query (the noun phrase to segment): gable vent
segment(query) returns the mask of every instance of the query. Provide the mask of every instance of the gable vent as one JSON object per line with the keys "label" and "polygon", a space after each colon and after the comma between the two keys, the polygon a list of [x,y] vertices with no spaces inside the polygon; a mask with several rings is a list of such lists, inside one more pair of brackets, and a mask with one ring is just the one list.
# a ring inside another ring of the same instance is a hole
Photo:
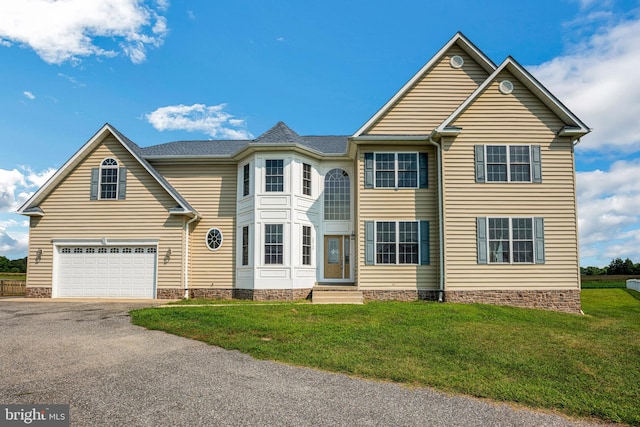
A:
{"label": "gable vent", "polygon": [[451,57],[450,62],[451,67],[457,69],[462,68],[462,67],[464,64],[464,60],[461,56],[457,55],[455,55]]}
{"label": "gable vent", "polygon": [[509,94],[513,92],[514,86],[512,82],[508,80],[504,80],[500,82],[499,87],[500,92],[504,94]]}

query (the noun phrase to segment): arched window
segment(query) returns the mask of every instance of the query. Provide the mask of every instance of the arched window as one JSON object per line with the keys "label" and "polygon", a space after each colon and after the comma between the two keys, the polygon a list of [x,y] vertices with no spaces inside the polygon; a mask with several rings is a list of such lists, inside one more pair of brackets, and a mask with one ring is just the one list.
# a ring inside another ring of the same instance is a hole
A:
{"label": "arched window", "polygon": [[341,169],[336,168],[328,172],[325,177],[324,188],[324,220],[350,220],[350,179],[348,173]]}
{"label": "arched window", "polygon": [[107,158],[101,163],[100,170],[100,199],[118,199],[118,172],[119,170],[117,161],[112,158]]}

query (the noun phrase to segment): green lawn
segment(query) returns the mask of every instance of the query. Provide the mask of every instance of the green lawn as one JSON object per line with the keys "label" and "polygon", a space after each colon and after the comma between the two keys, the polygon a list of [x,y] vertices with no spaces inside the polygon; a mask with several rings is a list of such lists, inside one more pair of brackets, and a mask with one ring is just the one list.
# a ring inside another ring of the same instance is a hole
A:
{"label": "green lawn", "polygon": [[12,273],[0,272],[0,280],[14,280],[25,281],[26,279],[26,273]]}
{"label": "green lawn", "polygon": [[638,276],[618,275],[598,275],[594,276],[586,275],[582,275],[581,278],[581,285],[582,289],[593,289],[616,288],[626,288],[626,280],[632,278],[639,278]]}
{"label": "green lawn", "polygon": [[596,417],[611,421],[640,425],[640,294],[622,289],[591,289],[582,291],[583,316],[546,311],[484,305],[443,304],[431,302],[400,303],[396,302],[380,302],[361,305],[320,305],[283,303],[272,305],[238,304],[231,306],[157,308],[136,310],[131,313],[134,324],[199,340],[229,349],[236,349],[260,359],[268,359],[363,377],[394,381],[413,386],[429,386],[445,391],[516,403],[531,407],[557,410],[573,416]]}

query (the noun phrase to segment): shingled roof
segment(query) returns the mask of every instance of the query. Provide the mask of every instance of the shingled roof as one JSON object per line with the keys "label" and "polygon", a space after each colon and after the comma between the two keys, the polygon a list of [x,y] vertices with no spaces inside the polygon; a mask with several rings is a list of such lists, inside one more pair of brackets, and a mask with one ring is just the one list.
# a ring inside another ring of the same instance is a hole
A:
{"label": "shingled roof", "polygon": [[250,140],[205,140],[179,141],[141,148],[141,152],[144,157],[149,159],[158,158],[174,158],[187,157],[220,158],[231,157],[240,151],[250,146],[269,145],[289,145],[293,144],[301,146],[324,155],[341,155],[346,154],[348,136],[300,136],[283,122],[279,122],[256,139]]}

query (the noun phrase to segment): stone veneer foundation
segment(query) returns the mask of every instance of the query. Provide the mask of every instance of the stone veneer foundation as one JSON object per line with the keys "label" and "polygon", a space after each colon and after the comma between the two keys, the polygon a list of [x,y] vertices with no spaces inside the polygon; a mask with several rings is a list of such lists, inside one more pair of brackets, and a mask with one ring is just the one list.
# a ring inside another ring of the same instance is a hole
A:
{"label": "stone veneer foundation", "polygon": [[30,298],[52,298],[52,288],[42,287],[28,287],[28,285],[25,289],[25,297]]}
{"label": "stone veneer foundation", "polygon": [[[444,291],[444,301],[454,303],[478,303],[550,310],[577,314],[581,314],[580,290],[522,290],[448,291]],[[254,289],[225,289],[195,288],[189,290],[189,298],[236,299],[245,299],[257,301],[288,301],[309,299],[313,289],[288,289],[276,290]],[[436,290],[362,290],[364,301],[413,301],[418,300],[437,301],[440,292]],[[157,289],[157,299],[182,299],[184,295],[184,289],[169,288]],[[52,289],[45,287],[26,287],[26,298],[52,298]]]}
{"label": "stone veneer foundation", "polygon": [[[189,289],[189,298],[231,299],[244,299],[258,301],[286,301],[306,299],[310,297],[311,289],[264,290],[260,289],[222,289],[200,288]],[[184,295],[184,289],[158,289],[157,294],[157,299],[182,299]]]}
{"label": "stone veneer foundation", "polygon": [[435,290],[362,290],[364,301],[414,301],[418,300],[437,301],[439,292]]}
{"label": "stone veneer foundation", "polygon": [[459,291],[445,291],[444,302],[465,303],[478,303],[543,309],[578,314],[582,314],[579,289],[573,290],[513,290]]}

